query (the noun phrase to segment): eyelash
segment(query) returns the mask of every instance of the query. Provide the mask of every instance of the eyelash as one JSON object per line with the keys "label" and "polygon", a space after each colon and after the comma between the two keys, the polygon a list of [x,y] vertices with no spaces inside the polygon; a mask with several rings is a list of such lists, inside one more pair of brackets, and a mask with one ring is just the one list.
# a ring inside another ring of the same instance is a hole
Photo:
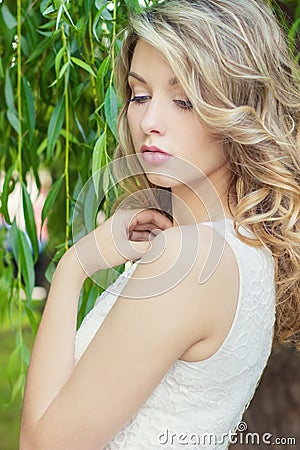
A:
{"label": "eyelash", "polygon": [[186,100],[174,100],[175,104],[181,109],[186,110],[192,110],[193,108],[193,107],[192,103],[188,100],[184,101]]}
{"label": "eyelash", "polygon": [[[188,100],[173,100],[173,101],[180,109],[185,111],[194,109],[192,103]],[[138,105],[142,105],[152,98],[149,96],[134,96],[133,98],[128,100],[128,103],[137,103]]]}
{"label": "eyelash", "polygon": [[150,99],[150,96],[134,96],[133,98],[128,100],[128,103],[137,103],[139,105],[146,103],[146,101]]}

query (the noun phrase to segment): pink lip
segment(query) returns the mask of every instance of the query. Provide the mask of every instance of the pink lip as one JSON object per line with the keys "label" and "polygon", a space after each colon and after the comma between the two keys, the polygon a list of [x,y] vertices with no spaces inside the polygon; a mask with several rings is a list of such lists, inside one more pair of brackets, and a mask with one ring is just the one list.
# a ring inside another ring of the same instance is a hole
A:
{"label": "pink lip", "polygon": [[147,152],[156,152],[164,154],[171,156],[170,154],[159,148],[155,146],[149,146],[143,145],[141,148],[142,153]]}
{"label": "pink lip", "polygon": [[149,163],[157,165],[164,163],[172,157],[172,155],[155,146],[149,146],[143,145],[141,148],[143,160]]}

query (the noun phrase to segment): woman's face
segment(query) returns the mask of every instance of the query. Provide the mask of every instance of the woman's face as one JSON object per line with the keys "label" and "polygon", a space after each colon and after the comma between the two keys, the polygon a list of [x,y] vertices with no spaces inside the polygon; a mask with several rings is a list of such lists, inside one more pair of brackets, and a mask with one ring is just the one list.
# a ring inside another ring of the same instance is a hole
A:
{"label": "woman's face", "polygon": [[128,80],[132,93],[128,109],[128,122],[135,151],[138,155],[149,180],[158,186],[171,187],[177,186],[182,182],[186,182],[205,176],[210,178],[225,164],[225,160],[220,142],[202,125],[193,109],[192,103],[188,99],[170,67],[167,63],[154,48],[143,40],[139,40],[136,46],[133,57]]}

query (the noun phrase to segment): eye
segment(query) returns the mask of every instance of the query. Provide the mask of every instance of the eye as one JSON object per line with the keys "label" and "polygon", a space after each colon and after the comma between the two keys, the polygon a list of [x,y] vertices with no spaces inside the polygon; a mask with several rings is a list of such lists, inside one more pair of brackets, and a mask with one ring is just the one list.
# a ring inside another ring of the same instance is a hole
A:
{"label": "eye", "polygon": [[174,100],[174,102],[180,109],[187,110],[192,110],[193,108],[193,107],[192,103],[188,100],[183,100],[177,99],[179,100]]}
{"label": "eye", "polygon": [[134,96],[133,98],[128,100],[128,103],[136,103],[140,105],[145,103],[152,98],[149,96]]}

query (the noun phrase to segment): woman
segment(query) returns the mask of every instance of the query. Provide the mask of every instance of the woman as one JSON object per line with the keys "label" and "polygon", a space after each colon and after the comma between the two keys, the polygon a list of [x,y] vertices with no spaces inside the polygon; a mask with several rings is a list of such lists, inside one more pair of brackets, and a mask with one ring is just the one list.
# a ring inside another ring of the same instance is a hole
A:
{"label": "woman", "polygon": [[[34,348],[28,374],[22,418],[21,450],[50,449],[121,449],[226,448],[254,393],[271,351],[276,311],[275,335],[281,341],[293,340],[299,327],[299,274],[300,270],[299,207],[299,146],[297,138],[300,99],[293,66],[280,28],[264,2],[251,0],[220,0],[176,1],[170,0],[151,11],[132,18],[117,64],[117,84],[124,102],[119,125],[120,146],[117,155],[129,166],[133,157],[146,175],[135,178],[137,187],[155,188],[171,197],[171,208],[120,209],[93,232],[84,237],[63,256],[56,270]],[[99,300],[76,334],[76,317],[79,294],[84,279],[99,270],[116,266],[130,260],[136,261]]]}

